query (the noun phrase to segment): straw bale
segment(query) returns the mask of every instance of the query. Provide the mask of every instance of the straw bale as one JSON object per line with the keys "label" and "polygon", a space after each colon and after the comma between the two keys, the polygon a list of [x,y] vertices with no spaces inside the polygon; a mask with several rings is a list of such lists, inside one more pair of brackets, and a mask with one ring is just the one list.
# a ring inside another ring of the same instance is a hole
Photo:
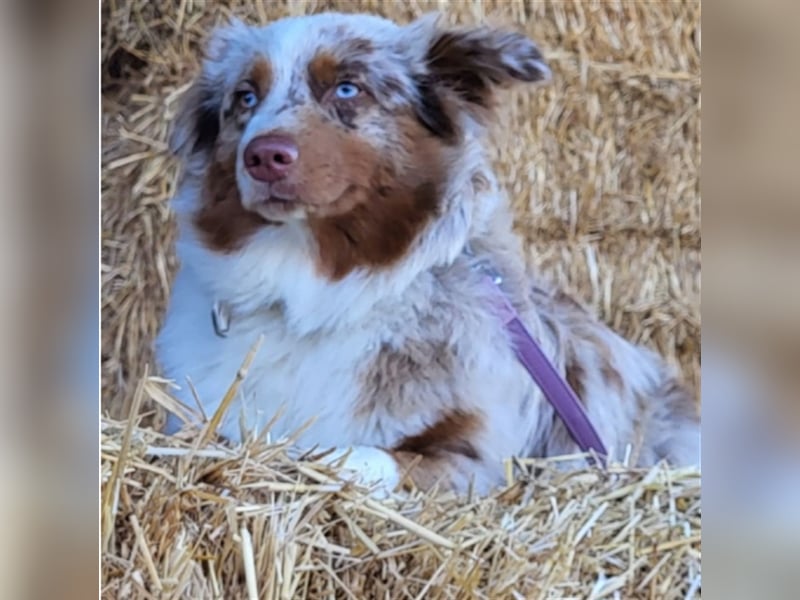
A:
{"label": "straw bale", "polygon": [[530,460],[517,465],[512,484],[487,499],[457,498],[451,495],[418,492],[379,503],[317,461],[288,459],[285,445],[253,440],[235,448],[212,444],[198,449],[193,443],[126,423],[104,420],[101,440],[103,492],[103,597],[230,598],[675,598],[700,597],[700,475],[694,470],[669,470],[660,465],[646,472],[621,469],[558,472],[550,460]]}
{"label": "straw bale", "polygon": [[[459,2],[373,0],[292,2],[108,0],[102,4],[102,358],[104,522],[103,595],[109,597],[281,597],[509,597],[641,597],[676,598],[699,593],[699,475],[673,471],[558,474],[542,462],[535,477],[518,474],[511,488],[482,501],[420,495],[385,505],[371,504],[360,490],[339,484],[318,464],[288,461],[281,446],[255,442],[230,450],[208,442],[183,459],[169,454],[190,452],[197,443],[162,437],[143,426],[163,419],[153,368],[152,342],[159,325],[174,270],[174,222],[167,203],[175,188],[177,166],[166,150],[167,133],[181,92],[196,71],[199,49],[210,27],[233,13],[253,23],[322,10],[370,11],[404,22],[432,9],[444,9],[453,23],[490,20],[523,29],[539,43],[555,74],[550,87],[507,92],[493,137],[496,168],[515,208],[517,230],[526,242],[528,263],[592,305],[604,320],[626,337],[649,345],[680,366],[695,390],[700,382],[700,199],[699,186],[700,8],[697,2],[474,0]],[[137,424],[121,420],[130,414],[143,417]]]}

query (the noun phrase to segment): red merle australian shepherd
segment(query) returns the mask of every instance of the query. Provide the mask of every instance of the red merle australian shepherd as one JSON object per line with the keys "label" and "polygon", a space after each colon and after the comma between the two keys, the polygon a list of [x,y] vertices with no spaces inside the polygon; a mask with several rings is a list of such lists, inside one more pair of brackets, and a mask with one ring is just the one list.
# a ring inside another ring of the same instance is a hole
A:
{"label": "red merle australian shepherd", "polygon": [[[512,234],[510,209],[487,160],[486,128],[493,116],[493,96],[500,87],[548,80],[550,72],[535,44],[521,34],[484,27],[452,30],[427,16],[404,27],[372,15],[322,14],[281,20],[260,28],[235,22],[212,32],[202,70],[188,91],[176,123],[171,145],[183,162],[182,180],[174,204],[179,220],[178,254],[181,264],[156,350],[165,374],[180,383],[190,378],[207,413],[215,411],[251,347],[262,335],[264,342],[218,431],[226,438],[240,440],[243,427],[259,434],[282,408],[270,435],[290,435],[312,420],[297,441],[299,447],[333,448],[338,466],[385,491],[403,481],[426,489],[436,484],[462,491],[471,483],[484,493],[504,481],[504,461],[513,456],[549,456],[576,453],[577,445],[539,387],[523,369],[480,265],[490,265],[506,297],[553,366],[576,393],[611,458],[645,466],[663,459],[676,464],[699,464],[699,423],[694,400],[660,357],[619,337],[573,299],[526,274],[518,239]],[[184,386],[180,397],[191,405],[190,387]]]}

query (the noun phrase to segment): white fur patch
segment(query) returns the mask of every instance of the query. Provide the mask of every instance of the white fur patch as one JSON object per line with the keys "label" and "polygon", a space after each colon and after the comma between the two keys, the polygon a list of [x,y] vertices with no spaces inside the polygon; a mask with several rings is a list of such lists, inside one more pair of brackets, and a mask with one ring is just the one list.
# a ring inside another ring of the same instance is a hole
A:
{"label": "white fur patch", "polygon": [[377,486],[372,494],[381,497],[388,496],[400,482],[400,471],[394,458],[387,452],[376,447],[364,446],[357,446],[350,448],[338,449],[323,459],[327,464],[338,465],[346,455],[340,468],[343,478],[352,480],[366,487]]}

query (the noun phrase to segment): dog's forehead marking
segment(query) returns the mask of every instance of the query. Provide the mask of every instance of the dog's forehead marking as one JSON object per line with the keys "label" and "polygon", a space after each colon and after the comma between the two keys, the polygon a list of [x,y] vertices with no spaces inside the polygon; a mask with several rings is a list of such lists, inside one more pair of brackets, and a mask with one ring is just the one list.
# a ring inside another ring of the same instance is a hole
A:
{"label": "dog's forehead marking", "polygon": [[271,69],[271,80],[268,94],[254,116],[248,129],[254,132],[283,125],[286,118],[291,120],[291,116],[284,113],[311,101],[312,94],[309,69],[321,56],[329,56],[336,60],[360,59],[380,51],[395,40],[400,27],[394,23],[378,17],[363,15],[321,14],[280,20],[265,26],[251,27],[248,53],[263,56],[269,62]]}
{"label": "dog's forehead marking", "polygon": [[297,73],[302,73],[304,79],[308,64],[319,52],[328,52],[332,54],[368,52],[377,46],[394,38],[400,29],[398,25],[380,17],[368,15],[320,14],[279,20],[256,31],[257,47],[253,50],[263,52],[272,60],[277,82],[292,84]]}

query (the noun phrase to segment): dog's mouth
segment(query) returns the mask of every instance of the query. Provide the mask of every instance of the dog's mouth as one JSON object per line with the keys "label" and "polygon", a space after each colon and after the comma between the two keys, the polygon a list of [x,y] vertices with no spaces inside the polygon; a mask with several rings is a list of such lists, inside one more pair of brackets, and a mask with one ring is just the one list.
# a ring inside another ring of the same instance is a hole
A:
{"label": "dog's mouth", "polygon": [[268,184],[260,183],[241,190],[242,203],[246,209],[255,213],[270,221],[284,221],[328,216],[339,212],[352,204],[352,200],[359,198],[358,194],[351,193],[352,199],[348,200],[348,192],[352,192],[355,188],[351,185],[346,188],[346,192],[334,202],[313,201],[303,196],[300,189],[295,183],[283,180]]}
{"label": "dog's mouth", "polygon": [[296,186],[286,181],[278,181],[268,185],[268,188],[264,190],[263,198],[262,202],[289,203],[298,203],[300,200],[297,191]]}
{"label": "dog's mouth", "polygon": [[302,217],[305,211],[305,204],[300,198],[295,187],[287,182],[277,182],[267,185],[261,184],[247,191],[250,193],[243,194],[244,206],[249,210],[258,214],[269,221],[282,221]]}
{"label": "dog's mouth", "polygon": [[269,196],[254,203],[250,209],[267,219],[273,221],[281,221],[301,217],[304,213],[304,208],[302,203],[295,199],[290,199],[272,196]]}

